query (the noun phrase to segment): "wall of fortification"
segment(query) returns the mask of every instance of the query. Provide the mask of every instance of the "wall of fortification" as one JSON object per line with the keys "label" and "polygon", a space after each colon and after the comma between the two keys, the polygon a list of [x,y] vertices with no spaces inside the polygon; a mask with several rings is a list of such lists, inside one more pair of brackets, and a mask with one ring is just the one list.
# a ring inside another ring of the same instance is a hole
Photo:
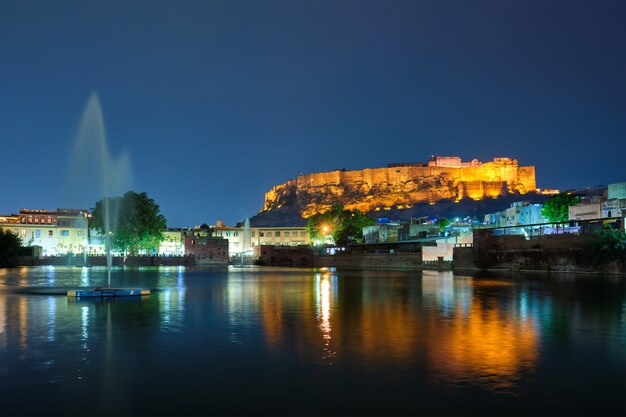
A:
{"label": "wall of fortification", "polygon": [[525,193],[536,189],[534,167],[519,167],[516,160],[507,158],[497,158],[492,162],[484,163],[477,166],[458,168],[435,166],[406,166],[382,168],[368,168],[363,170],[326,172],[302,175],[283,184],[274,187],[266,193],[263,211],[275,209],[285,204],[296,204],[305,217],[328,209],[334,204],[341,203],[347,208],[370,211],[378,207],[387,207],[448,199],[496,197],[511,192]]}

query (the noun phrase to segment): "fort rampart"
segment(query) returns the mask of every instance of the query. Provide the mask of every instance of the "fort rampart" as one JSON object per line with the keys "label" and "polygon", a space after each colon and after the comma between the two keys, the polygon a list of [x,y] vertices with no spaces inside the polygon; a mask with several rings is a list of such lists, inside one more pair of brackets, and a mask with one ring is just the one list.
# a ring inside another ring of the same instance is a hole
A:
{"label": "fort rampart", "polygon": [[348,209],[356,209],[366,212],[387,207],[394,208],[408,208],[413,204],[426,202],[430,203],[443,199],[459,200],[464,198],[479,199],[487,197],[496,197],[509,193],[524,193],[536,190],[535,170],[534,166],[519,166],[517,160],[508,158],[496,158],[491,162],[470,164],[470,166],[404,165],[395,164],[386,168],[372,168],[348,171],[342,170],[302,175],[283,184],[275,186],[265,194],[265,203],[262,211],[269,211],[287,204],[295,204],[305,218],[319,212],[326,211],[335,204],[342,204]]}

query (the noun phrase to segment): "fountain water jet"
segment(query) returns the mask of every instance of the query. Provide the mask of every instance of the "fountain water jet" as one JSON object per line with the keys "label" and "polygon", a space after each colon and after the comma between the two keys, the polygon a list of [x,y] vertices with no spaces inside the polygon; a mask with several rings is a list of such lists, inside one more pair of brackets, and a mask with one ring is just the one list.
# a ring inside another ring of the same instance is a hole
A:
{"label": "fountain water jet", "polygon": [[[104,239],[107,264],[107,288],[100,291],[99,287],[94,291],[82,291],[82,295],[97,296],[96,292],[100,296],[117,295],[140,295],[138,294],[118,294],[119,290],[111,290],[112,255],[111,250],[111,238],[114,232],[117,218],[117,214],[110,204],[110,196],[121,195],[132,186],[132,177],[128,155],[124,153],[117,159],[111,158],[107,144],[102,111],[98,95],[94,92],[90,96],[81,120],[77,134],[68,176],[72,191],[78,190],[81,200],[91,198],[95,201],[102,198],[104,202]],[[67,296],[78,296],[76,291],[70,291]],[[99,183],[99,188],[92,186]],[[137,290],[143,293],[148,290]]]}
{"label": "fountain water jet", "polygon": [[242,249],[240,262],[242,266],[244,263],[244,257],[248,250],[248,243],[250,239],[250,221],[247,217],[244,223]]}

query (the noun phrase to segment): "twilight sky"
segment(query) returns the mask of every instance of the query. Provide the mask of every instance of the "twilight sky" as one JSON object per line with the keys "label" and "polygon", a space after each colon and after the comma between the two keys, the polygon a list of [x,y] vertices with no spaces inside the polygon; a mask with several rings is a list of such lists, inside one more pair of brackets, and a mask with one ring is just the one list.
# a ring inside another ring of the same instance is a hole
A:
{"label": "twilight sky", "polygon": [[496,156],[516,157],[522,165],[536,165],[538,187],[567,189],[626,180],[626,1],[303,1],[24,1],[0,0],[0,165],[3,171],[0,195],[0,214],[16,212],[21,208],[94,207],[96,191],[72,189],[67,173],[81,116],[92,90],[100,95],[110,152],[116,158],[126,152],[132,168],[132,187],[156,199],[172,228],[222,220],[231,225],[260,210],[266,190],[301,173],[386,166],[387,162],[424,161],[431,155],[455,155],[487,161]]}

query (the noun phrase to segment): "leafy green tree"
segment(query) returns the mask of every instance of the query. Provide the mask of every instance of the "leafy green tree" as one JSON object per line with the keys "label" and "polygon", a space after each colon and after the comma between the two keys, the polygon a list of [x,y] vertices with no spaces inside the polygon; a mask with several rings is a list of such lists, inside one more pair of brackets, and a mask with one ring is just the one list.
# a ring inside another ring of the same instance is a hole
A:
{"label": "leafy green tree", "polygon": [[445,232],[445,228],[450,225],[450,220],[447,218],[438,218],[436,223],[438,226],[441,233]]}
{"label": "leafy green tree", "polygon": [[0,226],[0,267],[11,267],[17,265],[18,258],[21,248],[21,238],[7,230],[8,231],[4,231]]}
{"label": "leafy green tree", "polygon": [[554,196],[547,201],[546,202],[542,210],[542,214],[549,222],[564,222],[569,220],[569,214],[568,209],[570,206],[578,204],[580,201],[579,197],[567,192],[563,192]]}
{"label": "leafy green tree", "polygon": [[596,268],[601,269],[605,265],[610,262],[619,260],[626,263],[626,232],[609,228],[596,231],[585,239],[583,249],[585,256]]}
{"label": "leafy green tree", "polygon": [[[113,197],[108,199],[109,210],[111,222],[112,237],[111,242],[113,249],[133,255],[137,254],[142,250],[149,251],[157,248],[164,239],[163,231],[166,227],[166,219],[160,212],[160,207],[153,199],[149,198],[145,192],[139,193],[128,191],[121,197]],[[92,216],[89,221],[89,227],[97,230],[101,235],[105,236],[105,203],[104,199],[97,202],[92,211]]]}
{"label": "leafy green tree", "polygon": [[357,243],[361,242],[362,238],[362,231],[363,227],[375,224],[375,220],[367,216],[358,210],[344,210],[343,206],[339,205],[333,207],[330,211],[323,213],[319,213],[309,218],[307,225],[307,230],[312,239],[321,239],[330,234],[337,245],[345,245],[352,242]]}

